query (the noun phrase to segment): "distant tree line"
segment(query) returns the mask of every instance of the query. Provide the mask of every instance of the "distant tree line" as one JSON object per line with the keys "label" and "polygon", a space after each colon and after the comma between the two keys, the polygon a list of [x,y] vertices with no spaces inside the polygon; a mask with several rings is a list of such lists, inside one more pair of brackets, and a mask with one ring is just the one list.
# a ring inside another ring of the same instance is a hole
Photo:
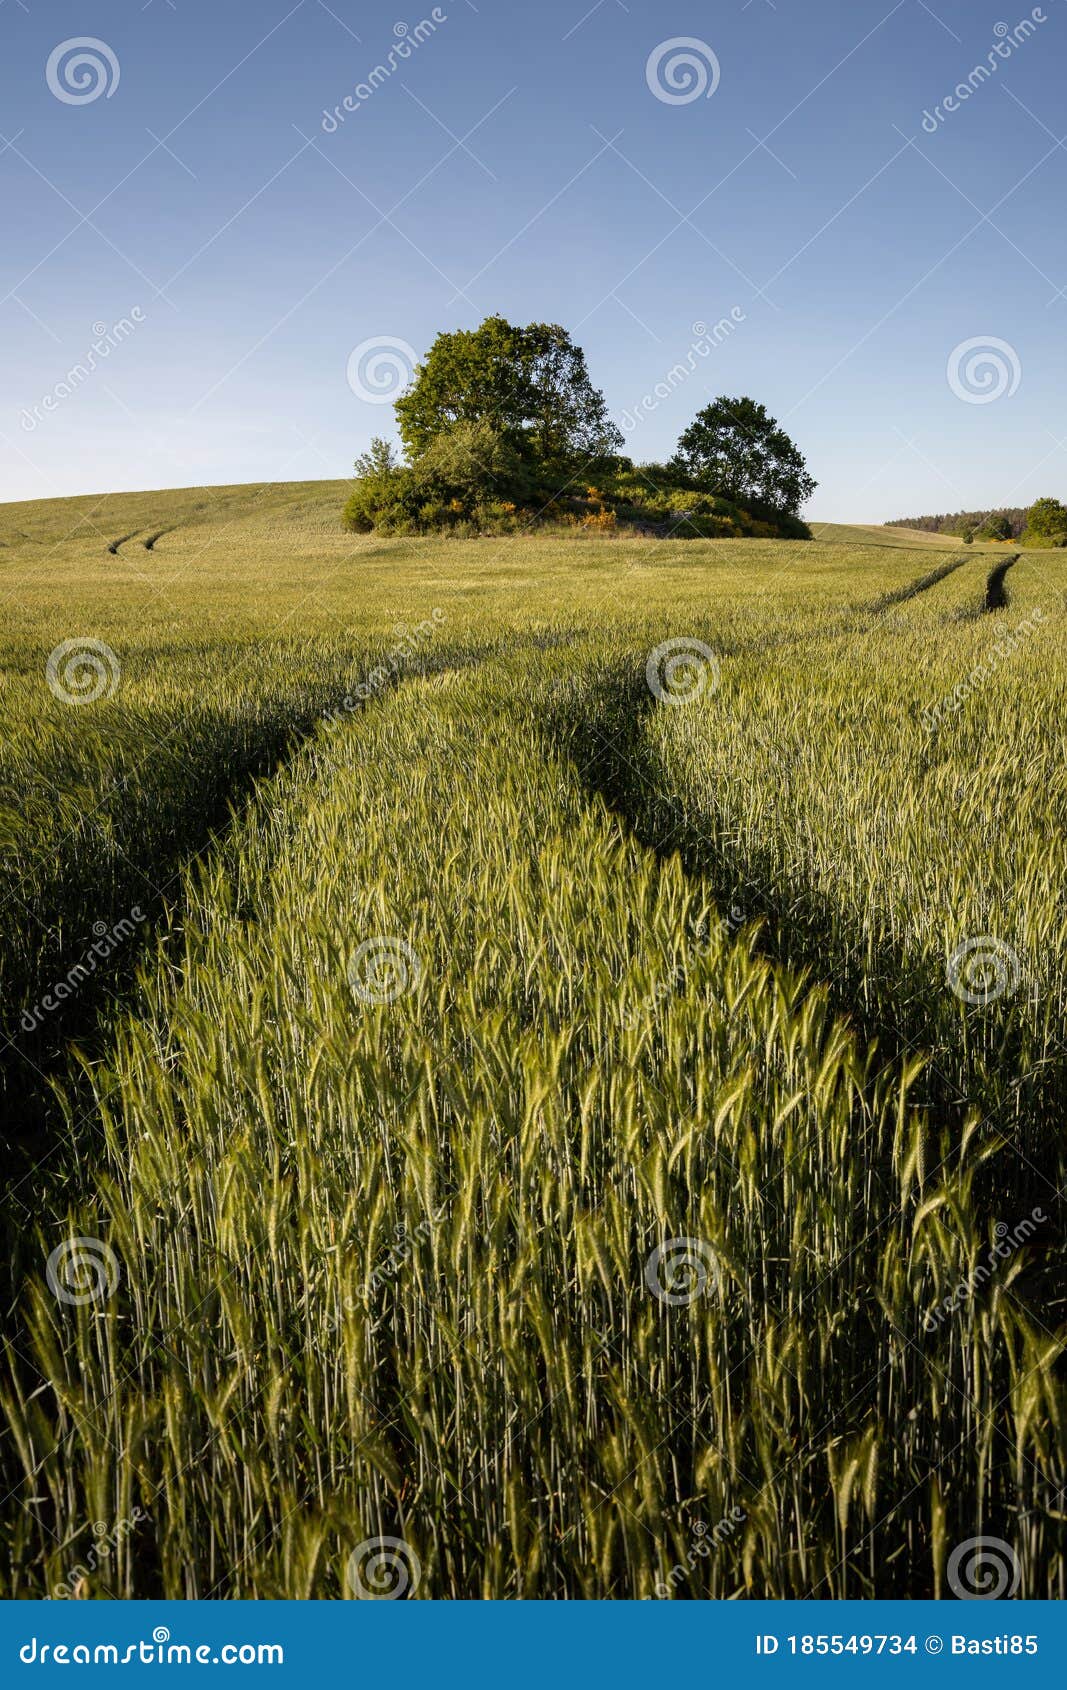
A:
{"label": "distant tree line", "polygon": [[1027,512],[1025,508],[1005,508],[982,512],[961,512],[892,520],[884,525],[927,531],[961,537],[968,536],[994,539],[1007,538],[1020,538],[1026,526]]}
{"label": "distant tree line", "polygon": [[1029,507],[1005,507],[983,512],[961,512],[892,520],[884,525],[938,533],[958,537],[967,542],[1007,542],[1015,540],[1034,546],[1067,546],[1067,507],[1056,498],[1041,498]]}

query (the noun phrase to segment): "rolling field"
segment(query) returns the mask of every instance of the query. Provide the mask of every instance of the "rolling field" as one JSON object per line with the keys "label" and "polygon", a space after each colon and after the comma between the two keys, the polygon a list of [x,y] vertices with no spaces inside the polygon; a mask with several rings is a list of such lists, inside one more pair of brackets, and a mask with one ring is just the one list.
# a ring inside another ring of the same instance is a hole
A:
{"label": "rolling field", "polygon": [[1064,1221],[1067,981],[1066,554],[946,544],[943,536],[818,524],[814,543],[560,538],[388,541],[338,531],[343,483],[126,495],[0,507],[0,757],[4,1133],[3,1288],[10,1335],[0,1367],[0,1532],[9,1596],[613,1598],[961,1596],[992,1578],[1007,1596],[1065,1595]]}

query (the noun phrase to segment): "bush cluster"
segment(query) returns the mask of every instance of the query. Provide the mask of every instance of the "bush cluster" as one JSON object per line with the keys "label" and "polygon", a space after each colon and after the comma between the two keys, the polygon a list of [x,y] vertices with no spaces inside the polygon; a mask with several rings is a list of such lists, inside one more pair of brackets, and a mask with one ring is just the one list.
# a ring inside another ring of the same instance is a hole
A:
{"label": "bush cluster", "polygon": [[475,329],[440,332],[394,407],[406,464],[379,438],[356,464],[357,482],[344,513],[344,523],[354,531],[393,534],[451,533],[466,536],[557,526],[609,533],[623,527],[662,536],[811,538],[797,513],[817,487],[798,448],[763,405],[747,397],[721,397],[703,407],[681,436],[671,464],[638,467],[620,454],[625,439],[590,377],[583,351],[560,324],[514,325],[496,313]]}
{"label": "bush cluster", "polygon": [[407,464],[399,463],[390,444],[378,439],[356,465],[357,479],[344,511],[344,525],[353,532],[393,535],[450,534],[459,537],[506,534],[545,528],[577,529],[600,534],[635,532],[657,537],[694,538],[750,537],[808,539],[811,531],[801,519],[751,500],[744,506],[698,488],[676,465],[634,466],[627,458],[609,457],[588,465],[593,481],[582,486],[537,467],[487,421],[460,421]]}

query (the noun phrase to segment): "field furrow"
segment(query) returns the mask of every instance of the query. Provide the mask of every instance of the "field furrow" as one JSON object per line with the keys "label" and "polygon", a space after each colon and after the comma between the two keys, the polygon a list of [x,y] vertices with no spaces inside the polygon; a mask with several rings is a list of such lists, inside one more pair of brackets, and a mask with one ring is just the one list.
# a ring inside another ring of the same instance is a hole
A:
{"label": "field furrow", "polygon": [[[974,1180],[997,1146],[984,1134],[942,1135],[909,1102],[920,1064],[881,1070],[833,1016],[825,994],[761,958],[704,881],[641,846],[586,789],[560,739],[603,711],[603,672],[582,649],[547,645],[533,654],[410,684],[319,735],[266,787],[217,855],[189,879],[179,954],[165,951],[94,1079],[107,1146],[94,1197],[71,1213],[69,1234],[97,1238],[117,1263],[119,1284],[105,1311],[63,1308],[42,1284],[29,1286],[4,1399],[26,1503],[10,1538],[17,1591],[42,1590],[69,1565],[83,1520],[141,1507],[145,1521],[106,1573],[110,1590],[130,1594],[341,1596],[351,1549],[374,1534],[400,1535],[421,1558],[420,1596],[844,1594],[940,1588],[946,1545],[989,1518],[1018,1545],[1030,1594],[1055,1589],[1061,1575],[1051,1508],[1059,1457],[1029,1406],[1056,1348],[999,1286],[962,1349],[952,1322],[926,1324],[982,1242]],[[978,1454],[948,1494],[930,1494],[929,1471],[963,1447]],[[670,1571],[711,1527],[716,1545],[677,1588]]]}
{"label": "field furrow", "polygon": [[[985,614],[987,576],[1004,552],[841,543],[339,540],[321,491],[229,489],[211,516],[202,493],[117,498],[65,538],[30,508],[3,566],[23,575],[4,645],[0,749],[9,822],[2,987],[9,1028],[76,964],[98,920],[112,933],[134,903],[149,912],[40,1031],[49,1159],[20,1163],[5,1270],[12,1289],[2,1394],[3,1544],[10,1593],[348,1597],[352,1551],[384,1533],[420,1559],[419,1596],[944,1595],[952,1547],[985,1532],[1011,1545],[1026,1595],[1063,1593],[1059,1117],[1062,1099],[1063,739],[1049,704],[1065,603],[1056,558],[1021,556],[1005,612]],[[1008,947],[1005,994],[966,1004],[946,985],[951,950],[982,935]],[[113,652],[103,696],[78,706],[51,689],[53,653],[75,634]],[[105,536],[170,529],[164,551],[129,545],[120,577]],[[109,1560],[91,1556],[92,1521],[126,1522]],[[27,1132],[23,1107],[8,1111],[8,1137]]]}

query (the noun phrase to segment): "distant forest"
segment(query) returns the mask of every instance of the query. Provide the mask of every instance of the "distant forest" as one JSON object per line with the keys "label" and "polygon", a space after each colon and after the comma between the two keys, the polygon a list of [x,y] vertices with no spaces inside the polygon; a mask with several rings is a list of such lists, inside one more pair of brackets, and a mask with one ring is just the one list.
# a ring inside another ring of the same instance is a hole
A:
{"label": "distant forest", "polygon": [[984,512],[964,512],[893,520],[884,525],[916,529],[962,537],[971,536],[978,539],[1007,540],[1020,538],[1027,525],[1028,510],[1024,508],[1003,508]]}

